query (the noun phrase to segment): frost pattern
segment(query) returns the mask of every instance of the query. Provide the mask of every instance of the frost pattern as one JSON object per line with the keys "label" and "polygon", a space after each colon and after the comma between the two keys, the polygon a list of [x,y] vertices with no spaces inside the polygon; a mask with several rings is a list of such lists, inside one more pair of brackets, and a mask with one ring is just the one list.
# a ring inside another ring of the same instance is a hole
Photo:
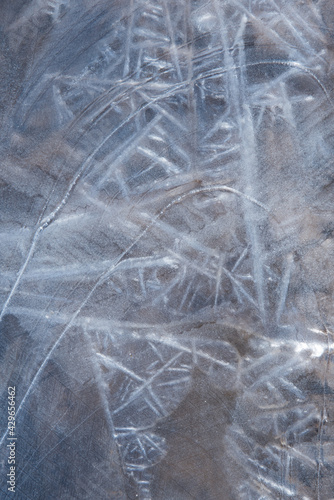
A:
{"label": "frost pattern", "polygon": [[[331,362],[333,343],[333,150],[332,41],[333,7],[325,0],[316,2],[244,0],[218,1],[160,0],[94,1],[33,0],[0,7],[4,31],[2,71],[1,261],[1,406],[5,409],[7,385],[17,385],[17,438],[21,445],[17,468],[17,498],[184,500],[191,498],[225,500],[330,499],[334,492],[332,421],[333,368]],[[1,478],[6,478],[6,414],[1,415]],[[5,482],[0,493],[7,498]]]}

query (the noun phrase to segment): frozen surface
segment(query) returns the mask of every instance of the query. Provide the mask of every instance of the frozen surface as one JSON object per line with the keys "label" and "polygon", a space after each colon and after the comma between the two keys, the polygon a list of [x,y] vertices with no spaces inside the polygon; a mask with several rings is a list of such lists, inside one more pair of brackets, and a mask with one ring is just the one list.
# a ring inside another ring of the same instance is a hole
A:
{"label": "frozen surface", "polygon": [[0,169],[1,343],[1,499],[14,497],[7,489],[7,386],[16,386],[17,481],[15,499],[85,500],[332,500],[334,496],[334,373],[333,369],[334,189],[333,149],[334,95],[333,85],[334,9],[332,0],[30,0],[2,0],[0,4],[1,43],[0,76],[1,165]]}

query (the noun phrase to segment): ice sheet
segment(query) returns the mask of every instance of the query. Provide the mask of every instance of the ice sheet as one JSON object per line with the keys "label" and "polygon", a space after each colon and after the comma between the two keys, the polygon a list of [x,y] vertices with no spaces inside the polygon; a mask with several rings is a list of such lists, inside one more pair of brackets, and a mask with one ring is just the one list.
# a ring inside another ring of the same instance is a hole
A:
{"label": "ice sheet", "polygon": [[[3,1],[0,6],[1,39],[0,82],[1,158],[0,177],[1,329],[0,346],[1,498],[56,500],[190,500],[329,500],[334,498],[333,395],[333,310],[334,247],[333,92],[334,8],[331,1],[263,0],[30,0]],[[9,472],[8,387],[16,386],[15,494],[7,489]]]}

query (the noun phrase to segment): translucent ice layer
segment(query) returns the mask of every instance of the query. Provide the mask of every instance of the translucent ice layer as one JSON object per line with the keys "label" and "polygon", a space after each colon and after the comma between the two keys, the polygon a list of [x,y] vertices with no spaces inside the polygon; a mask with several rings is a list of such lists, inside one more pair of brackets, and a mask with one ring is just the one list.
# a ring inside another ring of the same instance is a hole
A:
{"label": "translucent ice layer", "polygon": [[[0,443],[1,499],[14,497],[7,484],[9,445],[15,436],[15,499],[66,500],[329,500],[334,498],[334,378],[333,357],[334,227],[334,90],[333,86],[334,8],[331,0],[17,0],[0,2],[1,49],[0,70],[1,165],[0,170],[0,281],[0,358],[1,362]],[[15,387],[15,433],[8,425],[8,387]]]}

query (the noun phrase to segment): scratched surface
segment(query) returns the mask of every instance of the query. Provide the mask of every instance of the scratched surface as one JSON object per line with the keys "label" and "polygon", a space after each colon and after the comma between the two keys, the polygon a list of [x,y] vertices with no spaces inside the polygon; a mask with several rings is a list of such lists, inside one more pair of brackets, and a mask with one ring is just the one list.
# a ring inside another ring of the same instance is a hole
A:
{"label": "scratched surface", "polygon": [[[0,497],[4,499],[93,500],[332,500],[334,496],[334,373],[333,369],[334,187],[334,91],[333,82],[334,8],[331,0],[2,0],[0,6],[0,97],[1,153],[0,302],[1,308]],[[16,493],[8,492],[7,386],[16,387]]]}

